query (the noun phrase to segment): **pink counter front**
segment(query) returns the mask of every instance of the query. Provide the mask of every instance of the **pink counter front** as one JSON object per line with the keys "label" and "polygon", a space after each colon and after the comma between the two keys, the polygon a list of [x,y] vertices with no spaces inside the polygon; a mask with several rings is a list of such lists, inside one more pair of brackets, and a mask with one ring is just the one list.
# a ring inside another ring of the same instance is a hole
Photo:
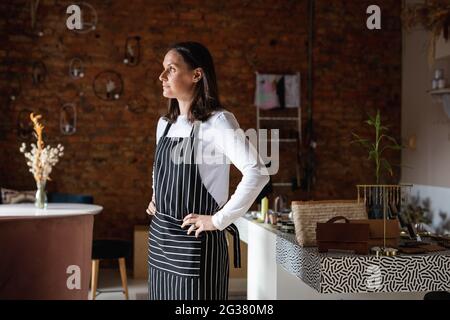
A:
{"label": "pink counter front", "polygon": [[102,211],[102,207],[97,205],[61,203],[50,203],[46,209],[36,209],[33,204],[0,205],[0,299],[88,299],[89,284],[91,268],[91,259],[93,224],[94,215]]}

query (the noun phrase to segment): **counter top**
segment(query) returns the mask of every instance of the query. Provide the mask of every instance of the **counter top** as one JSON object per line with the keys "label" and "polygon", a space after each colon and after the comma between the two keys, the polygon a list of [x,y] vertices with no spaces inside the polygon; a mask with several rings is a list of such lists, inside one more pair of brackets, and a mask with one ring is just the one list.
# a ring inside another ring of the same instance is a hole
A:
{"label": "counter top", "polygon": [[95,215],[102,211],[103,207],[97,205],[70,203],[49,203],[46,209],[39,209],[35,207],[33,203],[24,203],[20,204],[0,204],[0,220],[6,220],[32,218],[48,218],[63,217],[81,215]]}
{"label": "counter top", "polygon": [[[302,247],[298,245],[294,234],[285,233],[278,230],[273,226],[255,221],[250,216],[246,215],[235,224],[245,233],[245,223],[255,224],[276,235],[276,262],[284,269],[299,278],[305,283],[320,293],[358,293],[381,292],[413,292],[450,290],[450,250],[426,254],[403,254],[393,257],[377,257],[373,255],[358,255],[346,252],[319,253],[316,247]],[[241,238],[245,241],[246,235]]]}

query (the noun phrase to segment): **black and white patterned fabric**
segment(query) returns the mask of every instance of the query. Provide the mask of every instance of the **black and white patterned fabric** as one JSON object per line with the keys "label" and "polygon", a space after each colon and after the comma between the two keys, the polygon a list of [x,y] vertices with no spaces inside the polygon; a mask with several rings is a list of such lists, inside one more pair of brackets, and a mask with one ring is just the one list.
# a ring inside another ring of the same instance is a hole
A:
{"label": "black and white patterned fabric", "polygon": [[319,253],[316,247],[300,247],[297,243],[294,235],[277,233],[276,254],[278,264],[299,278],[308,285],[321,293],[359,293],[382,292],[411,292],[434,291],[450,291],[450,251],[438,252],[427,254],[401,255],[393,257],[378,257],[371,255],[366,256],[347,253]]}

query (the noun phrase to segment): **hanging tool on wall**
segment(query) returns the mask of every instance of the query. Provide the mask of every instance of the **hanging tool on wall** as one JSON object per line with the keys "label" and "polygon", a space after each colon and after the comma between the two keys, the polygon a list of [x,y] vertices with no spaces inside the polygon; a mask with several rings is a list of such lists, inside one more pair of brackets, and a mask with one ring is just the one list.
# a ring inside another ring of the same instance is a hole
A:
{"label": "hanging tool on wall", "polygon": [[307,108],[307,122],[305,127],[305,131],[303,145],[303,150],[301,158],[302,170],[301,188],[309,193],[311,192],[316,180],[316,158],[315,151],[317,144],[314,130],[313,115],[312,111],[313,105],[313,51],[314,39],[315,17],[314,13],[315,11],[315,0],[308,0],[308,63],[307,86],[308,107]]}
{"label": "hanging tool on wall", "polygon": [[140,58],[140,39],[142,39],[138,36],[132,36],[134,37],[129,37],[126,39],[124,52],[124,56],[123,63],[127,65],[128,66],[135,66],[139,64]]}
{"label": "hanging tool on wall", "polygon": [[39,6],[39,0],[30,0],[30,8],[31,22],[31,26],[32,30],[35,30],[36,24],[37,11]]}
{"label": "hanging tool on wall", "polygon": [[36,61],[34,61],[32,65],[32,82],[34,85],[38,85],[46,80],[47,76],[47,70],[46,66],[44,62],[40,60]]}
{"label": "hanging tool on wall", "polygon": [[29,0],[30,9],[31,27],[31,32],[25,32],[28,34],[33,37],[41,37],[45,34],[44,33],[42,29],[38,29],[37,24],[37,14],[39,6],[39,0]]}
{"label": "hanging tool on wall", "polygon": [[75,58],[71,59],[69,66],[69,76],[74,79],[79,79],[84,77],[85,73],[83,60],[79,57],[73,57]]}
{"label": "hanging tool on wall", "polygon": [[124,88],[124,84],[123,79],[121,74],[113,70],[105,70],[96,75],[93,81],[92,87],[95,94],[99,99],[107,101],[111,101],[118,100],[122,95]]}

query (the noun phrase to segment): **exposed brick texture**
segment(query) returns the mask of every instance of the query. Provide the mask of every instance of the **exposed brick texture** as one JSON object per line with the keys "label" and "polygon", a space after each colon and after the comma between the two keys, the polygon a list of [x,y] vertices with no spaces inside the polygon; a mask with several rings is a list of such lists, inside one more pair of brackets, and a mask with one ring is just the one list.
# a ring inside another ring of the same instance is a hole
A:
{"label": "exposed brick texture", "polygon": [[[8,107],[6,94],[9,82],[2,77],[0,88],[1,103],[0,130],[0,186],[32,190],[35,186],[19,148],[20,142],[33,140],[19,138],[16,130],[19,111],[25,108],[41,112],[44,117],[46,142],[50,144],[62,143],[66,149],[65,155],[55,168],[48,186],[49,191],[91,194],[104,210],[95,220],[95,237],[115,237],[132,238],[133,225],[148,222],[145,211],[151,196],[151,171],[155,146],[156,121],[167,107],[158,80],[165,49],[173,41],[192,40],[203,42],[213,54],[217,70],[221,97],[225,106],[234,113],[243,129],[256,127],[256,113],[253,101],[255,86],[255,71],[280,73],[301,71],[302,77],[302,119],[305,126],[307,99],[306,86],[308,33],[307,26],[307,1],[230,0],[224,1],[167,1],[88,1],[97,11],[99,22],[96,31],[84,34],[71,33],[65,25],[67,1],[42,0],[37,15],[37,29],[44,30],[44,37],[30,37],[30,20],[29,1],[0,1],[0,73],[17,72],[23,75],[21,96]],[[365,124],[366,112],[374,113],[381,108],[383,119],[392,126],[394,136],[400,136],[401,45],[400,0],[380,0],[376,2],[382,9],[382,31],[369,31],[366,27],[366,8],[373,2],[366,0],[316,0],[316,39],[314,49],[314,120],[317,137],[317,182],[311,195],[298,190],[293,192],[288,188],[275,188],[274,195],[281,193],[289,195],[289,200],[355,198],[355,184],[373,182],[373,169],[364,151],[349,143],[352,131],[367,133]],[[108,69],[122,73],[125,91],[120,100],[112,102],[100,101],[92,92],[92,82],[96,74]],[[59,109],[64,102],[80,102],[76,93],[81,90],[94,110],[88,113],[78,105],[78,123],[76,135],[64,136],[59,132]],[[134,35],[141,36],[142,61],[136,68],[122,64],[125,38]],[[282,145],[280,173],[272,179],[281,182],[295,177],[295,156],[291,145]],[[34,60],[44,60],[49,74],[45,82],[36,86],[31,81],[31,65]],[[77,80],[70,78],[68,72],[69,61],[76,56],[83,57],[87,76]],[[136,115],[125,109],[126,100],[139,95],[147,100],[149,107],[145,113]],[[232,169],[230,194],[240,179],[239,171]],[[400,154],[388,155],[392,163],[400,164]],[[269,115],[287,115],[287,111],[271,111]]]}

